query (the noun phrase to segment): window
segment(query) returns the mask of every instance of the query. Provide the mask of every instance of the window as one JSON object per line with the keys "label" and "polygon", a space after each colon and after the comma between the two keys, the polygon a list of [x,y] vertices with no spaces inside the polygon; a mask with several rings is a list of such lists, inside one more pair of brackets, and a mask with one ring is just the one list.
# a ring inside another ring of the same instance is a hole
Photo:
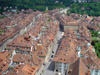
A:
{"label": "window", "polygon": [[63,70],[66,71],[66,69]]}
{"label": "window", "polygon": [[98,71],[99,70],[95,69],[95,75],[98,75]]}
{"label": "window", "polygon": [[44,72],[44,70],[41,71]]}
{"label": "window", "polygon": [[66,59],[63,60],[66,61]]}
{"label": "window", "polygon": [[56,66],[58,66],[57,64]]}
{"label": "window", "polygon": [[27,52],[30,53],[30,51]]}
{"label": "window", "polygon": [[66,66],[63,67],[66,68]]}
{"label": "window", "polygon": [[98,72],[98,69],[95,69],[95,72]]}

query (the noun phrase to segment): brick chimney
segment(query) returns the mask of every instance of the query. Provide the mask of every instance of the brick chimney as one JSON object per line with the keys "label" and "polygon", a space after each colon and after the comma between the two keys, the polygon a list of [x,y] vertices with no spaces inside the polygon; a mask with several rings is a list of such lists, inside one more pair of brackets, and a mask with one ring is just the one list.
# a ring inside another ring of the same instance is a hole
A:
{"label": "brick chimney", "polygon": [[90,71],[89,69],[87,75],[90,75]]}

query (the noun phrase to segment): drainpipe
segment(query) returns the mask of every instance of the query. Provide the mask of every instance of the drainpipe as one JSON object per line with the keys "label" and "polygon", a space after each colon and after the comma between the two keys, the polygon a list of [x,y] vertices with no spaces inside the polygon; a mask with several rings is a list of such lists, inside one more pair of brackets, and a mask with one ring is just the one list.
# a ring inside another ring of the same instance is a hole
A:
{"label": "drainpipe", "polygon": [[33,46],[31,46],[31,51],[32,53]]}
{"label": "drainpipe", "polygon": [[15,49],[12,54],[12,57],[10,58],[11,60],[11,62],[9,66],[7,67],[11,66],[12,62],[13,64],[13,57],[16,53],[15,54]]}

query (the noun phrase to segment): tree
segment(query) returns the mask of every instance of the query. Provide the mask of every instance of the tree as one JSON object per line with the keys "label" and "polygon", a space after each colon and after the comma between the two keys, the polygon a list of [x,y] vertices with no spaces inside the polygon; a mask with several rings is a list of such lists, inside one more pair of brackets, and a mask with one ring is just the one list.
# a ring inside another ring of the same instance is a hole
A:
{"label": "tree", "polygon": [[99,36],[98,31],[95,31],[94,35],[97,37]]}

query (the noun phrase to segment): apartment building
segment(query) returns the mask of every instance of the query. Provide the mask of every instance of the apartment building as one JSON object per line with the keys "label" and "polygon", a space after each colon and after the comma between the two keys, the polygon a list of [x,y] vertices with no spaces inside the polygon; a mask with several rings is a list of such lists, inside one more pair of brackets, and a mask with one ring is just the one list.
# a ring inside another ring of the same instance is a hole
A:
{"label": "apartment building", "polygon": [[30,14],[26,14],[22,12],[18,14],[15,14],[15,16],[10,16],[10,17],[3,20],[1,20],[1,25],[2,23],[1,28],[3,31],[1,35],[0,36],[1,37],[0,42],[0,50],[5,49],[8,43],[12,41],[14,39],[19,35],[21,35],[25,33],[26,32],[31,29],[32,25],[34,24],[36,19],[35,20],[35,16],[40,12],[31,12]]}
{"label": "apartment building", "polygon": [[49,15],[45,13],[46,14],[41,14],[38,19],[38,20],[34,26],[27,32],[22,35],[18,36],[9,43],[7,44],[7,48],[11,54],[12,55],[11,58],[11,64],[9,68],[4,72],[5,75],[7,74],[11,74],[11,75],[13,74],[18,75],[22,74],[27,75],[27,74],[40,75],[42,74],[44,66],[44,64],[46,64],[50,55],[52,52],[54,45],[57,41],[57,36],[59,29],[59,21],[53,16]]}
{"label": "apartment building", "polygon": [[75,20],[73,17],[69,16],[68,16],[65,14],[66,15],[62,14],[63,15],[59,14],[58,15],[57,17],[60,22],[60,24],[64,31],[67,29],[71,29],[76,30],[79,28],[80,28],[79,22],[81,22],[79,20]]}
{"label": "apartment building", "polygon": [[11,58],[10,54],[7,50],[5,51],[0,52],[0,74],[6,73],[5,72],[11,64]]}
{"label": "apartment building", "polygon": [[[99,62],[100,60],[95,53],[94,49],[90,43],[92,42],[90,41],[89,41],[91,39],[90,35],[91,36],[88,31],[89,30],[85,30],[86,26],[85,27],[83,26],[84,28],[81,29],[80,27],[79,30],[78,29],[80,36],[76,35],[76,31],[75,31],[71,29],[70,29],[66,31],[65,32],[65,33],[62,40],[61,44],[57,53],[53,60],[55,63],[55,71],[62,74],[69,75],[99,75],[100,73],[100,62]],[[87,35],[87,37],[89,40],[88,40],[83,38],[86,38],[82,35],[83,33],[86,37]]]}

